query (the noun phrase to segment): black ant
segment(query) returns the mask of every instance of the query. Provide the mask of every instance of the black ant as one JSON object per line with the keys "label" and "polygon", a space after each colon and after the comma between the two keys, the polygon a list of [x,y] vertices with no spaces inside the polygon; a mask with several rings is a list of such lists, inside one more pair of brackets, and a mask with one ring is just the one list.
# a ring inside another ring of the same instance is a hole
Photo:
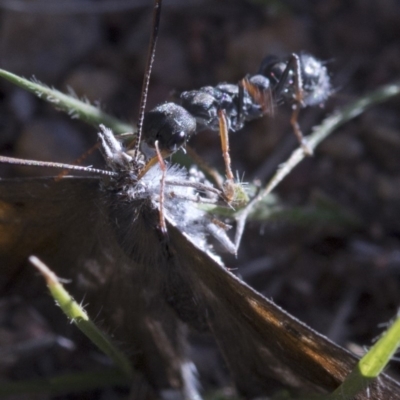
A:
{"label": "black ant", "polygon": [[[226,168],[226,176],[228,184],[225,188],[226,199],[231,202],[233,194],[226,190],[235,180],[230,166],[228,132],[240,130],[246,122],[261,117],[272,112],[273,104],[287,103],[292,106],[292,116],[290,121],[296,136],[306,154],[311,155],[311,150],[303,136],[298,123],[298,117],[301,107],[321,105],[332,93],[329,75],[326,66],[314,57],[306,53],[300,53],[281,59],[274,56],[267,56],[262,62],[258,73],[254,75],[248,75],[237,84],[222,83],[215,86],[206,86],[199,89],[180,93],[180,105],[172,102],[161,104],[145,114],[143,128],[143,142],[153,149],[158,142],[160,154],[165,157],[173,153],[185,145],[191,135],[206,129],[220,132],[222,147],[222,151]],[[159,156],[149,163],[148,168],[158,161]]]}

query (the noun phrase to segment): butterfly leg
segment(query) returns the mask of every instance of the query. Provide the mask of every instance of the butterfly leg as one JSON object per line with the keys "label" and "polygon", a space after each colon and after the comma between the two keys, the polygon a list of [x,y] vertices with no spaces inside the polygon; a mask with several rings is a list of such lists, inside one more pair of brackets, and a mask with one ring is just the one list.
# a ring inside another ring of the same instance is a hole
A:
{"label": "butterfly leg", "polygon": [[124,150],[121,143],[116,139],[112,131],[108,128],[103,125],[99,125],[101,130],[98,134],[101,144],[101,150],[105,158],[108,165],[113,169],[117,167],[129,168],[132,162],[132,157],[127,154]]}

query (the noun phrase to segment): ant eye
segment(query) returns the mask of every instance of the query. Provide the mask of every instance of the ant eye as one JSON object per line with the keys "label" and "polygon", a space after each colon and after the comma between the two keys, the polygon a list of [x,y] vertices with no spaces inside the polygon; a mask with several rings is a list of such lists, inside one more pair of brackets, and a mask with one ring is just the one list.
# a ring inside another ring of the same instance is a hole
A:
{"label": "ant eye", "polygon": [[169,142],[172,145],[182,144],[185,142],[186,136],[185,132],[183,131],[179,131],[181,132],[173,132],[171,135]]}
{"label": "ant eye", "polygon": [[165,146],[169,151],[174,152],[176,151],[186,143],[187,137],[186,133],[183,131],[179,131],[181,132],[176,132],[172,134],[168,142],[169,143],[165,143]]}

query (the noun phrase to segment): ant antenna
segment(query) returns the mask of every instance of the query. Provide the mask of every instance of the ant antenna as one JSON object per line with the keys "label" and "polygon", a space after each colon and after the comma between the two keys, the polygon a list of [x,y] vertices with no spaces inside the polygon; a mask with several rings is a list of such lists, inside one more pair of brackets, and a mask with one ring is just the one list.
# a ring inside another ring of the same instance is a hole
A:
{"label": "ant antenna", "polygon": [[162,0],[155,0],[154,8],[153,13],[153,28],[148,51],[147,58],[146,67],[142,87],[142,91],[139,109],[139,114],[137,126],[138,128],[136,141],[134,141],[134,153],[133,155],[135,159],[138,153],[141,140],[145,110],[152,67],[154,62],[156,45],[157,43],[160,20]]}

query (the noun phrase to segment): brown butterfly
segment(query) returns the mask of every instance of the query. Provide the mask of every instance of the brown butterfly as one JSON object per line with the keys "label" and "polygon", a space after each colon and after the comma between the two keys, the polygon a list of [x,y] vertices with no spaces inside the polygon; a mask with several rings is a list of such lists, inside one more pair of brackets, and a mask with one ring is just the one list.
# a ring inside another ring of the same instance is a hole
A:
{"label": "brown butterfly", "polygon": [[[331,392],[341,383],[356,365],[357,358],[311,329],[259,294],[227,270],[208,244],[207,235],[213,221],[188,198],[198,198],[198,189],[188,179],[185,171],[175,167],[168,168],[163,211],[167,226],[167,235],[160,228],[160,179],[162,172],[157,164],[139,181],[136,173],[141,164],[126,152],[108,129],[103,128],[100,137],[110,176],[17,179],[0,179],[0,261],[3,279],[12,276],[31,254],[39,256],[60,276],[73,281],[68,287],[78,301],[84,299],[89,312],[131,355],[132,363],[147,386],[146,398],[160,398],[165,390],[173,388],[187,399],[199,399],[194,367],[187,353],[187,327],[212,333],[228,365],[238,391],[247,398],[270,394],[282,386],[314,392]],[[397,399],[400,395],[400,386],[386,375],[381,375],[356,399]]]}
{"label": "brown butterfly", "polygon": [[[227,363],[238,391],[247,398],[268,395],[283,387],[312,392],[332,392],[356,366],[357,358],[308,327],[259,294],[227,270],[221,261],[212,251],[208,236],[213,236],[224,244],[227,240],[224,231],[214,223],[211,217],[196,206],[197,202],[207,202],[211,188],[177,167],[170,167],[166,173],[156,164],[142,176],[143,164],[140,157],[134,157],[125,151],[109,130],[103,129],[100,136],[108,172],[85,169],[93,175],[88,177],[66,176],[56,178],[0,179],[0,253],[1,283],[14,282],[14,291],[19,284],[24,290],[37,291],[31,267],[22,268],[32,253],[45,261],[57,275],[72,280],[67,289],[80,301],[84,300],[89,313],[129,354],[142,386],[136,390],[135,399],[166,398],[172,388],[182,398],[193,400],[200,398],[194,366],[189,356],[187,335],[189,327],[213,335]],[[376,380],[370,383],[365,391],[357,395],[356,399],[400,399],[400,385],[384,374]],[[166,233],[160,226],[160,215],[166,220]]]}

